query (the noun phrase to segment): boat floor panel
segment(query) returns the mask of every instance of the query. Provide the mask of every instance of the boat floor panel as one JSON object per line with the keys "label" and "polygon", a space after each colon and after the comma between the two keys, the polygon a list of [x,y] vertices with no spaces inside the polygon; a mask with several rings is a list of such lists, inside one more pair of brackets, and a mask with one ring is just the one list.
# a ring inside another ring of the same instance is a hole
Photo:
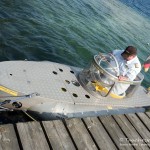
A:
{"label": "boat floor panel", "polygon": [[146,94],[144,88],[140,87],[136,93],[132,96],[132,98],[119,99],[114,99],[110,97],[107,97],[97,98],[88,93],[82,86],[77,84],[78,82],[76,76],[76,75],[80,69],[80,68],[73,67],[56,63],[44,61],[43,62],[27,61],[9,61],[7,62],[1,62],[0,65],[1,70],[0,71],[0,84],[6,87],[19,92],[21,93],[28,94],[35,92],[39,93],[41,98],[42,97],[50,100],[56,101],[54,100],[59,101],[63,103],[70,103],[80,105],[102,106],[123,107],[133,107],[150,106],[150,96]]}

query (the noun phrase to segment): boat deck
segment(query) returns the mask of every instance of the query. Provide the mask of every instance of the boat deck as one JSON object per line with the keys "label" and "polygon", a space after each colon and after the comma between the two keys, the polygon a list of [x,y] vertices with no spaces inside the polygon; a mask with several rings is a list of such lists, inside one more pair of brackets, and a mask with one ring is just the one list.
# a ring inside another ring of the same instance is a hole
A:
{"label": "boat deck", "polygon": [[104,149],[108,150],[123,149],[137,149],[135,150],[141,149],[146,150],[150,149],[150,112],[142,113],[123,115],[104,116],[79,119],[57,120],[54,121],[30,122],[11,124],[0,125],[0,149],[6,150],[17,150],[21,149],[28,150],[47,150],[52,149],[56,150],[56,149],[60,150],[64,149],[68,150],[79,149],[83,150],[84,149],[94,150],[95,149]]}
{"label": "boat deck", "polygon": [[[61,64],[50,62],[19,61],[9,61],[7,62],[1,62],[0,65],[1,70],[0,73],[0,82],[1,80],[0,90],[1,94],[4,94],[4,96],[14,96],[14,100],[17,100],[16,96],[22,95],[22,96],[35,94],[32,97],[21,100],[22,106],[23,107],[19,109],[28,109],[36,111],[43,113],[46,109],[49,112],[55,112],[60,114],[62,113],[66,115],[71,114],[75,114],[87,112],[95,112],[94,116],[102,111],[109,112],[112,110],[116,110],[132,108],[138,107],[139,108],[150,106],[150,95],[146,94],[145,90],[141,85],[132,97],[133,98],[129,97],[124,99],[115,100],[110,97],[105,97],[97,98],[90,94],[79,84],[76,77],[80,69],[80,68],[73,67]],[[11,104],[5,107],[11,108],[15,108]],[[7,99],[4,97],[3,101]],[[54,107],[57,109],[53,110]],[[81,114],[79,116],[83,117]],[[78,85],[74,83],[78,83]],[[57,104],[59,105],[53,106]]]}

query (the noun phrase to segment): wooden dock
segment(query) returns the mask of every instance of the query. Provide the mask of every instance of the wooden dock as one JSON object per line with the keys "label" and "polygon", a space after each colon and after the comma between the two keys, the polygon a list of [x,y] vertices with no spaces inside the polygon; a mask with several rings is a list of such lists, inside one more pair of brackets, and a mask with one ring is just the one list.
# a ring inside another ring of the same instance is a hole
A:
{"label": "wooden dock", "polygon": [[37,121],[30,122],[11,124],[0,125],[0,150],[44,150],[54,149],[55,150],[72,150],[76,149],[83,150],[95,150],[99,149],[108,150],[115,150],[119,149],[124,150],[124,149],[149,150],[150,148],[150,112],[142,113],[123,115],[104,116],[87,118],[79,119],[74,119],[49,121],[35,122]]}

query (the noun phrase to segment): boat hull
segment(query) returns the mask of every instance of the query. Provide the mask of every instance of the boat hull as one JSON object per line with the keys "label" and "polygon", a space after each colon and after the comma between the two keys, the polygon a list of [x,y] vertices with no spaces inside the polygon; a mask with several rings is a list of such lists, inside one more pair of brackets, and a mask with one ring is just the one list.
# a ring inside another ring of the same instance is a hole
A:
{"label": "boat hull", "polygon": [[80,84],[77,77],[79,72],[83,69],[56,63],[44,61],[43,62],[27,61],[7,61],[5,62],[1,62],[0,65],[1,70],[0,73],[0,98],[1,102],[8,100],[11,102],[1,105],[1,106],[5,108],[16,110],[23,110],[36,117],[44,120],[55,119],[71,118],[78,117],[87,117],[105,115],[120,114],[129,113],[142,112],[146,111],[150,104],[150,97],[147,93],[146,95],[146,91],[141,85],[133,96],[129,98],[125,98],[120,100],[109,97],[101,97],[99,98],[95,97],[85,90]]}

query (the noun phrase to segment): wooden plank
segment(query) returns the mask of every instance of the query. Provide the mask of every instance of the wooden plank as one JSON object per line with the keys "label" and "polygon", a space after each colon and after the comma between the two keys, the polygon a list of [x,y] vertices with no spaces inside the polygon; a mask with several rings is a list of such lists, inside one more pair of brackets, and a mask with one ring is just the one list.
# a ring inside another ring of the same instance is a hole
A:
{"label": "wooden plank", "polygon": [[96,150],[97,148],[91,137],[85,127],[82,121],[80,120],[82,119],[68,119],[70,120],[66,120],[66,124],[74,141],[75,142],[78,149],[82,150],[84,149],[89,150],[93,149],[91,150]]}
{"label": "wooden plank", "polygon": [[116,115],[118,116],[114,116],[114,117],[126,135],[128,137],[125,139],[124,140],[130,141],[134,147],[138,150],[139,149],[149,150],[149,149],[147,145],[137,132],[133,126],[131,124],[127,118],[123,115]]}
{"label": "wooden plank", "polygon": [[20,149],[19,146],[15,132],[14,128],[12,124],[8,124],[6,125],[0,125],[0,150],[18,150]]}
{"label": "wooden plank", "polygon": [[93,117],[87,117],[89,118],[85,118],[83,119],[86,124],[87,127],[89,131],[95,140],[100,149],[106,150],[111,149],[115,150],[116,149],[117,149],[115,145],[114,144],[106,131],[98,119],[99,118]]}
{"label": "wooden plank", "polygon": [[118,148],[122,150],[127,149],[132,150],[130,149],[134,149],[128,140],[126,140],[126,137],[116,122],[113,118],[112,116],[103,116],[99,117],[101,121],[105,127],[107,131],[115,143]]}
{"label": "wooden plank", "polygon": [[146,112],[146,113],[150,119],[150,112]]}
{"label": "wooden plank", "polygon": [[150,132],[149,131],[141,121],[142,120],[138,120],[140,119],[134,114],[130,114],[126,115],[126,116],[132,124],[134,127],[138,132],[141,136],[144,142],[148,144],[146,145],[150,144]]}
{"label": "wooden plank", "polygon": [[137,114],[146,126],[150,131],[150,118],[144,113],[137,113]]}
{"label": "wooden plank", "polygon": [[50,149],[45,137],[45,136],[39,122],[29,122],[25,123],[17,123],[17,127],[19,135],[21,140],[22,146],[24,150],[48,150]]}
{"label": "wooden plank", "polygon": [[54,149],[63,150],[61,149],[69,150],[73,150],[75,149],[75,145],[74,147],[72,140],[71,142],[71,138],[70,138],[68,133],[62,121],[58,120],[54,121],[44,121],[42,122],[48,137],[52,147]]}

